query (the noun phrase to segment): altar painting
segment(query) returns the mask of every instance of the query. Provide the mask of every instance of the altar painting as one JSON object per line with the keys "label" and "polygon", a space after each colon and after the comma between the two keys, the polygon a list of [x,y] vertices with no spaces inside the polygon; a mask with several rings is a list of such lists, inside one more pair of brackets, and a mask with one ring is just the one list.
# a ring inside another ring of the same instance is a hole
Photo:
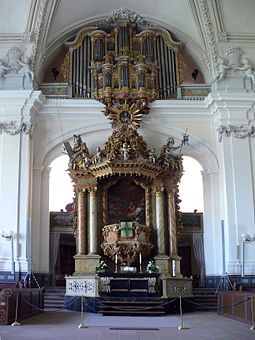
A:
{"label": "altar painting", "polygon": [[135,221],[142,224],[145,224],[145,190],[140,186],[135,184],[132,180],[128,179],[124,179],[119,181],[108,189],[108,224],[118,223],[121,221]]}

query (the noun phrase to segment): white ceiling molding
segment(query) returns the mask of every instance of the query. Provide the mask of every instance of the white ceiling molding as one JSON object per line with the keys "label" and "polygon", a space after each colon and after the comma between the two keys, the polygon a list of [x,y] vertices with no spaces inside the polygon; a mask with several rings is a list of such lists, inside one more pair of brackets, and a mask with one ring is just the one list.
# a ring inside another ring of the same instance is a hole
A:
{"label": "white ceiling molding", "polygon": [[215,25],[217,29],[217,37],[219,42],[237,42],[248,43],[252,42],[255,43],[255,33],[249,32],[251,33],[249,33],[227,32],[225,28],[224,21],[222,16],[221,5],[219,0],[211,0],[212,8],[214,16],[215,24]]}
{"label": "white ceiling molding", "polygon": [[31,58],[33,62],[34,65],[35,75],[37,75],[38,71],[37,71],[39,67],[37,67],[41,64],[37,62],[39,61],[40,63],[40,58],[38,58],[38,52],[40,55],[40,48],[39,50],[41,35],[42,37],[42,28],[45,23],[46,11],[49,8],[51,12],[51,5],[49,4],[49,0],[39,0],[41,1],[36,1],[36,6],[34,7],[33,16],[35,19],[33,22],[33,43],[32,54]]}
{"label": "white ceiling molding", "polygon": [[211,79],[213,79],[216,73],[217,69],[217,64],[216,62],[218,57],[217,40],[216,42],[215,28],[213,25],[211,18],[210,11],[207,0],[190,0],[190,5],[192,9],[193,15],[197,16],[196,22],[198,23],[200,32],[202,36],[206,51],[206,54],[203,61],[204,61],[210,74]]}
{"label": "white ceiling molding", "polygon": [[214,17],[215,25],[217,29],[217,35],[218,41],[225,42],[229,41],[228,40],[228,36],[226,31],[225,28],[222,16],[221,8],[220,5],[219,0],[213,0],[211,1],[212,5],[212,10]]}

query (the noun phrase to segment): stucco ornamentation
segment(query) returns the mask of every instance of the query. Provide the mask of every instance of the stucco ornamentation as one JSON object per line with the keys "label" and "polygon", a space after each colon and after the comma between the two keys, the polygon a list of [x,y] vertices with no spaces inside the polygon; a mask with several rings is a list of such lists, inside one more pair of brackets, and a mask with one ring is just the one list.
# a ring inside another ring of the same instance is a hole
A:
{"label": "stucco ornamentation", "polygon": [[254,137],[255,135],[255,126],[243,125],[236,126],[234,125],[221,125],[217,130],[219,135],[218,139],[220,143],[222,141],[223,135],[229,137],[232,132],[235,138],[241,139],[249,136]]}
{"label": "stucco ornamentation", "polygon": [[204,61],[212,76],[213,76],[214,73],[217,66],[216,61],[217,63],[218,54],[215,30],[214,26],[213,26],[208,5],[208,2],[205,0],[200,0],[199,3],[199,7],[202,15],[202,19],[204,27],[207,43],[208,41],[208,54],[209,52],[211,56],[209,59],[207,56],[202,60]]}
{"label": "stucco ornamentation", "polygon": [[4,122],[0,123],[0,134],[4,132],[12,136],[16,135],[20,133],[29,134],[30,137],[32,137],[33,129],[34,128],[32,124],[30,123],[21,122],[15,121],[11,121],[9,122]]}
{"label": "stucco ornamentation", "polygon": [[119,20],[128,20],[131,22],[139,23],[145,25],[148,23],[138,14],[136,12],[126,8],[122,8],[114,11],[111,16],[107,17],[105,20],[106,23],[114,23],[118,21]]}
{"label": "stucco ornamentation", "polygon": [[226,55],[227,59],[227,63],[226,64],[224,58],[220,57],[217,59],[218,67],[218,73],[215,79],[213,80],[218,82],[225,78],[228,74],[228,76],[235,75],[244,77],[251,79],[254,85],[255,83],[255,74],[253,66],[252,66],[247,58],[240,58],[242,57],[244,53],[241,48],[237,47],[235,47],[227,50]]}

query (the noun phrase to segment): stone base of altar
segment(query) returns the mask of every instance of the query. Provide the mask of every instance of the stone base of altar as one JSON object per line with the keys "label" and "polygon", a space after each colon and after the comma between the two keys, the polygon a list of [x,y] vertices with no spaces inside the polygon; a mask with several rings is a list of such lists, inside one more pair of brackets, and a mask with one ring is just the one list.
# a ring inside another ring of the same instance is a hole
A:
{"label": "stone base of altar", "polygon": [[96,254],[95,255],[91,254],[92,255],[76,255],[74,256],[75,262],[75,271],[74,275],[89,274],[94,274],[95,276],[96,271],[96,267],[98,266],[100,262],[101,256],[100,256]]}

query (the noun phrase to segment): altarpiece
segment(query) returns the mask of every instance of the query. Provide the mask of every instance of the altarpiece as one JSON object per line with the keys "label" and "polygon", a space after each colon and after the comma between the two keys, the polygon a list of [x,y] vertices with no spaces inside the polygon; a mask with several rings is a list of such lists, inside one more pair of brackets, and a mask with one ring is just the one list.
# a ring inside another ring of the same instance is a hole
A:
{"label": "altarpiece", "polygon": [[[64,142],[65,149],[69,156],[69,173],[74,184],[75,195],[74,202],[74,216],[77,253],[75,257],[75,274],[71,277],[67,277],[67,294],[93,296],[100,294],[100,279],[96,274],[96,269],[102,256],[107,263],[110,271],[117,272],[122,268],[138,268],[143,271],[147,262],[154,259],[159,269],[160,277],[163,283],[163,293],[165,297],[190,294],[190,280],[185,281],[180,272],[180,258],[177,253],[177,240],[178,230],[181,226],[181,216],[179,209],[178,184],[182,175],[182,164],[181,149],[188,137],[185,133],[182,143],[176,147],[173,138],[169,138],[158,156],[153,148],[148,148],[147,144],[138,131],[143,116],[149,112],[149,103],[158,98],[160,89],[169,83],[173,94],[177,91],[181,73],[181,57],[178,51],[178,43],[173,42],[170,33],[155,27],[144,27],[128,18],[120,18],[97,29],[91,27],[80,31],[73,42],[67,42],[69,49],[62,68],[69,79],[70,91],[82,95],[88,88],[88,79],[83,78],[83,67],[87,68],[88,57],[90,61],[90,81],[92,97],[104,103],[106,116],[111,120],[113,131],[103,147],[98,146],[92,154],[80,135],[74,136],[73,147],[68,141]],[[169,75],[167,84],[159,70],[167,65]],[[159,55],[160,50],[165,51],[165,56],[169,56],[166,64]]]}

